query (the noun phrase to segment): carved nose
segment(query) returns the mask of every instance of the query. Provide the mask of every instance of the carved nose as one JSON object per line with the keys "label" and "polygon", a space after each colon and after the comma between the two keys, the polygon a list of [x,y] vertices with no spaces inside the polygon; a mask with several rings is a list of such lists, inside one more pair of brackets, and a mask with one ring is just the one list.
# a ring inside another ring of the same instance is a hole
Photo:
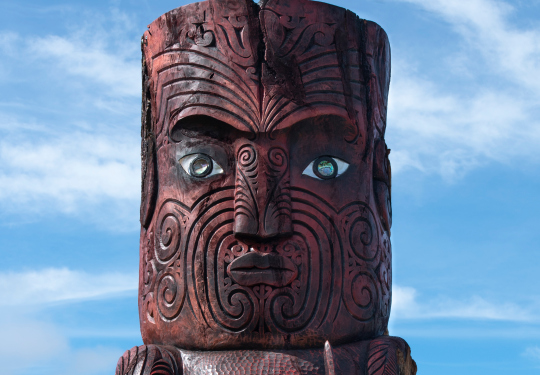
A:
{"label": "carved nose", "polygon": [[235,207],[234,230],[235,234],[266,239],[278,236],[285,236],[292,234],[291,205],[289,171],[289,160],[286,151],[279,147],[273,147],[268,150],[262,149],[256,149],[254,145],[248,144],[239,148],[237,155],[237,164],[235,188]]}

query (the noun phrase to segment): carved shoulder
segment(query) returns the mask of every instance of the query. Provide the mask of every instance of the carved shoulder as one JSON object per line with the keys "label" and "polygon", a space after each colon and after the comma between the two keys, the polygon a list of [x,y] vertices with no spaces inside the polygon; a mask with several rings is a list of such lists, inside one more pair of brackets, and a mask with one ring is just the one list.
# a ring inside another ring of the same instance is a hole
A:
{"label": "carved shoulder", "polygon": [[135,346],[132,349],[125,352],[118,362],[115,375],[182,375],[182,363],[180,354],[175,347],[151,345]]}
{"label": "carved shoulder", "polygon": [[383,336],[371,341],[369,346],[368,353],[367,368],[366,375],[416,375],[417,369],[416,363],[411,356],[411,351],[409,346],[402,338],[387,336]]}

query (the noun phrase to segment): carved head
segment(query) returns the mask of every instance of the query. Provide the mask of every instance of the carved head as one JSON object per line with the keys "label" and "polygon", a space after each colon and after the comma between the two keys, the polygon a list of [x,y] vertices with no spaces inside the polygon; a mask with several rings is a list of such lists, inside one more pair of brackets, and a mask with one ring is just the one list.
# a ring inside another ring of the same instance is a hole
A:
{"label": "carved head", "polygon": [[390,189],[390,167],[384,138],[390,71],[390,49],[386,34],[377,24],[360,19],[348,10],[318,2],[270,0],[257,5],[250,0],[210,0],[177,8],[154,21],[143,36],[142,186],[139,306],[142,333],[145,344],[168,344],[188,349],[303,348],[351,342],[382,335],[387,326],[391,304]]}

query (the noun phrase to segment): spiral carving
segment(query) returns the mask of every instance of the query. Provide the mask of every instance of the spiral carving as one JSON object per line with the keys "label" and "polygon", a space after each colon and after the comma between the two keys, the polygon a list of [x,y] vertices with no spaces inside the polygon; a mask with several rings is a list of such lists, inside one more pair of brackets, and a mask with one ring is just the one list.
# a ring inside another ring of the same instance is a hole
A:
{"label": "spiral carving", "polygon": [[182,275],[177,271],[171,269],[162,275],[158,284],[158,289],[157,293],[158,305],[160,313],[166,320],[174,319],[180,312],[183,306],[186,294],[185,285]]}
{"label": "spiral carving", "polygon": [[278,147],[272,147],[268,152],[268,159],[272,166],[278,169],[273,170],[278,174],[283,172],[283,170],[287,168],[288,164],[288,158],[286,152],[282,148]]}
{"label": "spiral carving", "polygon": [[310,258],[308,252],[308,246],[302,236],[305,232],[300,228],[299,231],[293,235],[292,239],[283,244],[278,245],[276,248],[277,253],[287,257],[293,261],[298,267],[298,276],[288,287],[275,289],[268,297],[267,307],[265,311],[265,321],[270,331],[292,333],[300,331],[306,328],[310,321],[313,319],[318,308],[316,299],[320,291],[315,288],[312,289],[313,293],[309,294],[310,288],[308,285],[310,278],[319,279],[320,275],[315,275],[312,271],[318,272],[321,270],[310,262]]}
{"label": "spiral carving", "polygon": [[235,232],[242,233],[256,234],[259,228],[258,217],[258,208],[256,196],[258,189],[258,164],[257,153],[255,149],[252,145],[244,145],[239,150],[237,156],[237,167],[236,184],[234,205],[235,209]]}
{"label": "spiral carving", "polygon": [[162,262],[165,262],[169,260],[176,254],[179,249],[182,237],[182,226],[178,217],[178,216],[182,215],[179,211],[175,209],[175,205],[171,202],[167,202],[161,208],[156,225],[155,247],[156,251],[155,251],[157,259]]}
{"label": "spiral carving", "polygon": [[371,270],[366,268],[356,267],[346,278],[346,285],[344,289],[344,296],[343,300],[348,312],[355,318],[361,321],[368,321],[375,317],[375,315],[379,308],[379,291],[377,279]]}
{"label": "spiral carving", "polygon": [[153,258],[154,251],[153,250],[154,233],[150,231],[145,238],[141,238],[141,241],[144,241],[142,245],[143,253],[143,257],[141,265],[144,264],[143,273],[143,286],[141,290],[141,295],[145,296],[149,293],[154,289],[157,273],[155,262]]}
{"label": "spiral carving", "polygon": [[[227,189],[187,214],[177,202],[168,202],[161,207],[156,234],[156,254],[161,261],[151,271],[156,279],[156,289],[149,301],[147,319],[151,322],[153,299],[159,318],[164,321],[172,321],[178,318],[185,305],[189,303],[198,321],[208,325],[211,329],[226,332],[247,334],[251,333],[298,334],[308,329],[316,329],[326,322],[335,320],[341,307],[355,320],[368,323],[378,316],[387,317],[389,313],[391,275],[389,271],[390,252],[388,236],[383,233],[383,243],[379,244],[379,234],[373,213],[365,203],[354,202],[338,212],[321,202],[320,198],[306,191],[291,201],[292,232],[290,237],[258,245],[247,245],[234,235],[235,211],[231,204],[236,202],[239,195],[231,196]],[[231,277],[230,265],[252,251],[279,256],[294,264],[294,278],[279,286],[263,284],[239,284],[236,278]],[[256,173],[257,160],[251,147],[245,147],[239,154],[239,165],[246,166],[245,173]],[[269,164],[275,165],[276,171],[288,168],[287,156],[277,149],[268,151]]]}
{"label": "spiral carving", "polygon": [[354,257],[357,262],[370,261],[368,262],[378,261],[379,249],[379,236],[374,215],[370,208],[365,205],[353,205],[346,210],[342,224],[344,226],[348,239],[349,246],[352,251],[351,255]]}
{"label": "spiral carving", "polygon": [[269,150],[267,155],[269,168],[268,166],[267,174],[269,182],[268,191],[268,199],[265,209],[265,228],[268,233],[272,233],[276,232],[285,233],[292,231],[291,216],[291,205],[288,157],[287,153],[281,148],[274,147]]}
{"label": "spiral carving", "polygon": [[155,304],[153,296],[153,293],[149,293],[144,297],[143,304],[146,314],[146,318],[150,323],[155,324],[156,315],[155,308]]}
{"label": "spiral carving", "polygon": [[[267,254],[277,254],[291,260],[297,266],[297,277],[285,287],[274,287],[266,285],[244,286],[235,282],[228,272],[228,266],[234,261],[250,252],[249,247],[235,237],[233,229],[234,213],[225,203],[209,204],[199,216],[190,240],[196,245],[195,255],[188,255],[188,259],[199,259],[207,261],[188,264],[192,276],[188,278],[196,287],[192,298],[198,301],[200,314],[211,327],[230,332],[266,332],[296,334],[310,327],[318,327],[326,321],[334,319],[342,302],[353,319],[365,322],[370,321],[381,309],[380,299],[382,295],[379,276],[374,274],[375,266],[359,265],[365,258],[370,262],[378,262],[378,237],[375,223],[370,210],[362,203],[352,204],[338,215],[345,229],[346,242],[341,239],[331,219],[335,214],[322,209],[323,205],[313,197],[299,200],[291,214],[294,224],[292,235],[288,240],[268,244],[255,250]],[[248,147],[242,159],[243,165],[252,166],[255,162]],[[285,166],[286,160],[279,157],[279,150],[275,150],[274,164]],[[205,273],[207,279],[194,277]],[[348,243],[347,248],[339,245]],[[330,273],[327,265],[332,265]],[[346,263],[342,264],[342,256]]]}
{"label": "spiral carving", "polygon": [[244,168],[251,172],[252,171],[252,167],[256,167],[257,155],[255,148],[251,145],[243,145],[238,152],[238,160],[240,167]]}
{"label": "spiral carving", "polygon": [[329,26],[325,24],[318,24],[316,29],[317,31],[315,32],[313,37],[314,39],[315,44],[325,47],[329,46],[333,41],[334,39],[335,29],[334,29]]}
{"label": "spiral carving", "polygon": [[[198,321],[217,331],[240,334],[298,334],[335,320],[339,311],[343,311],[357,321],[368,323],[379,317],[388,317],[390,304],[390,285],[391,281],[389,240],[384,232],[381,244],[377,224],[370,208],[363,202],[351,203],[339,212],[322,203],[319,197],[306,191],[290,200],[292,229],[290,237],[256,245],[247,245],[234,235],[236,192],[234,197],[226,189],[188,213],[176,202],[168,202],[162,206],[155,237],[159,238],[156,254],[160,259],[149,274],[156,278],[156,291],[146,299],[147,321],[158,318],[166,322],[177,320],[185,305],[189,304]],[[279,286],[264,284],[241,284],[230,273],[230,264],[254,251],[281,257],[294,265],[294,278]],[[239,165],[245,166],[246,173],[256,173],[257,159],[251,147],[245,147],[239,154]],[[278,148],[268,152],[268,164],[275,165],[275,171],[288,169],[288,159]]]}
{"label": "spiral carving", "polygon": [[[235,240],[234,237],[229,235],[222,243],[217,252],[218,265],[217,270],[208,270],[218,281],[218,288],[216,296],[223,307],[225,315],[216,310],[216,316],[219,317],[219,323],[228,329],[234,331],[253,330],[257,322],[256,317],[259,313],[259,307],[256,297],[251,288],[238,285],[233,282],[227,273],[225,265],[232,262],[235,259],[244,255],[249,251],[247,246]],[[214,304],[215,309],[218,306]]]}
{"label": "spiral carving", "polygon": [[[266,254],[276,254],[290,260],[295,266],[298,273],[295,279],[283,287],[272,287],[268,285],[243,286],[235,282],[228,273],[227,268],[234,260],[244,256],[250,252],[250,248],[235,237],[233,232],[234,212],[231,208],[231,201],[217,195],[213,201],[199,207],[192,214],[190,229],[186,229],[185,257],[181,257],[159,274],[157,296],[157,303],[161,318],[166,321],[175,320],[188,298],[199,321],[206,322],[211,328],[229,332],[286,332],[291,333],[303,331],[310,323],[315,326],[321,324],[329,309],[337,310],[337,305],[331,305],[329,289],[321,286],[324,278],[321,262],[338,264],[340,253],[332,249],[332,241],[338,242],[330,231],[321,238],[313,238],[313,233],[324,233],[328,224],[316,221],[306,215],[298,213],[299,224],[289,240],[255,249]],[[186,271],[187,289],[183,283],[182,271]],[[339,266],[335,273],[338,277],[332,281],[339,283]],[[246,157],[246,165],[252,164],[253,160]]]}
{"label": "spiral carving", "polygon": [[195,43],[199,46],[204,47],[208,47],[214,44],[215,38],[214,33],[211,31],[205,31],[201,30],[201,32],[197,34],[196,38],[195,39]]}

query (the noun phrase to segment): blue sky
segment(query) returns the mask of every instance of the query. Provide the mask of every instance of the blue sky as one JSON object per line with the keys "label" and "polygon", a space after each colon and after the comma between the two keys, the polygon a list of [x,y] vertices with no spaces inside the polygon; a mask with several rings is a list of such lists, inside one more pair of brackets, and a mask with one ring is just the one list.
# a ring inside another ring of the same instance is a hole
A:
{"label": "blue sky", "polygon": [[[393,65],[387,137],[393,165],[393,206],[394,296],[390,332],[408,339],[421,374],[538,374],[540,370],[540,217],[540,0],[333,0],[333,4],[349,8],[362,17],[378,22],[387,30],[392,47]],[[112,374],[119,355],[141,342],[137,311],[140,105],[140,37],[148,24],[164,12],[187,2],[164,0],[56,0],[40,1],[1,1],[0,28],[0,217],[0,361],[4,375]]]}

